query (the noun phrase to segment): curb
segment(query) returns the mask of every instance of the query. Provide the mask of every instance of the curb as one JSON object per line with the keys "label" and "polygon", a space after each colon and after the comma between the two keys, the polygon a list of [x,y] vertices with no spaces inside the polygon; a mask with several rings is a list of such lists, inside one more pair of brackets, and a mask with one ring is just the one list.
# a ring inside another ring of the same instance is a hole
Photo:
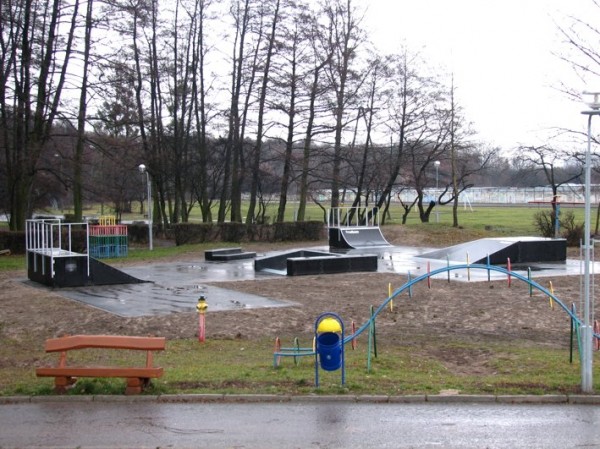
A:
{"label": "curb", "polygon": [[316,403],[346,402],[378,404],[439,403],[453,403],[474,404],[478,403],[523,404],[579,404],[600,405],[600,395],[462,395],[458,394],[393,396],[381,395],[302,395],[298,396],[261,394],[256,395],[248,394],[165,394],[163,395],[138,395],[132,396],[110,395],[79,395],[19,396],[8,396],[0,397],[0,405],[23,404],[38,404],[58,402],[64,403],[71,402],[130,403],[134,402],[181,403]]}

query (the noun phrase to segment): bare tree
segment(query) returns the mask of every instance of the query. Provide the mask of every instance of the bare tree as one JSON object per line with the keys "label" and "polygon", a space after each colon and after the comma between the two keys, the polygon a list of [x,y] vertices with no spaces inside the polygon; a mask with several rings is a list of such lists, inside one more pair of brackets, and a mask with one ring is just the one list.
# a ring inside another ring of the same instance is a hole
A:
{"label": "bare tree", "polygon": [[83,209],[83,196],[82,192],[83,188],[82,167],[84,151],[84,147],[86,143],[86,132],[88,96],[88,81],[90,66],[90,56],[92,40],[93,20],[93,0],[87,0],[87,8],[85,18],[82,78],[79,103],[79,109],[77,119],[77,142],[75,150],[74,161],[73,166],[74,170],[73,177],[73,198],[74,220],[78,222],[82,221]]}
{"label": "bare tree", "polygon": [[[519,148],[519,158],[532,172],[542,174],[544,183],[552,188],[552,198],[550,201],[553,215],[556,216],[558,204],[560,203],[558,192],[560,187],[580,178],[583,173],[583,164],[578,165],[578,169],[574,172],[565,170],[564,167],[569,160],[573,161],[575,156],[559,149],[554,148],[547,146],[523,146]],[[553,234],[555,230],[553,222],[552,228]]]}
{"label": "bare tree", "polygon": [[449,101],[449,108],[450,120],[449,125],[451,177],[451,194],[446,203],[442,203],[442,199],[444,192],[439,196],[438,201],[441,205],[452,201],[453,227],[459,227],[458,216],[459,196],[464,191],[473,185],[466,182],[472,175],[483,170],[490,160],[494,152],[494,150],[479,154],[475,153],[475,144],[470,141],[473,134],[468,123],[464,117],[464,113],[456,98],[456,87],[454,83],[454,73],[451,78]]}
{"label": "bare tree", "polygon": [[[288,192],[292,175],[292,159],[296,130],[298,91],[300,87],[303,54],[302,41],[304,34],[299,23],[295,21],[283,30],[280,44],[282,61],[272,80],[274,90],[280,93],[280,97],[276,98],[273,105],[274,109],[284,112],[287,117],[287,130],[285,142],[285,151],[283,157],[283,171],[281,177],[281,183],[278,208],[275,222],[283,222],[288,198]],[[298,18],[299,14],[293,13],[292,18]],[[288,99],[287,105],[284,99],[287,95]]]}
{"label": "bare tree", "polygon": [[259,186],[259,171],[261,159],[262,146],[264,131],[264,126],[266,99],[271,67],[271,62],[276,42],[276,33],[280,18],[280,0],[275,0],[275,4],[273,5],[272,18],[270,22],[270,30],[265,45],[265,59],[262,74],[262,84],[259,93],[258,103],[257,132],[251,169],[250,199],[247,213],[246,222],[252,222],[256,219],[255,215],[256,199]]}
{"label": "bare tree", "polygon": [[205,23],[207,19],[207,10],[211,5],[210,0],[196,0],[193,18],[195,18],[193,30],[195,37],[193,43],[192,74],[192,92],[193,112],[195,116],[196,130],[198,138],[197,144],[199,167],[198,200],[201,209],[203,222],[212,222],[211,201],[211,194],[214,190],[209,190],[208,141],[207,125],[209,120],[209,107],[207,103],[207,96],[209,92],[209,86],[206,80],[206,73],[205,60],[208,50],[208,46],[205,39]]}
{"label": "bare tree", "polygon": [[[230,201],[231,221],[241,222],[241,202],[243,171],[243,159],[244,137],[247,113],[255,79],[256,67],[255,61],[258,53],[258,42],[247,44],[250,39],[252,12],[252,2],[248,0],[233,0],[230,11],[235,23],[235,36],[233,44],[230,96],[230,106],[227,112],[228,122],[228,132],[225,156],[225,168],[218,213],[218,221],[223,223]],[[243,88],[246,88],[246,99],[244,104],[243,93]],[[259,33],[259,42],[263,34]],[[253,53],[254,59],[248,56]],[[249,73],[246,69],[249,64]]]}
{"label": "bare tree", "polygon": [[64,89],[68,75],[67,69],[72,55],[75,31],[78,24],[79,0],[70,5],[58,0],[41,3],[21,0],[2,4],[2,30],[0,80],[0,116],[6,168],[6,190],[8,194],[10,219],[9,224],[12,230],[22,230],[25,226],[25,220],[30,214],[33,206],[30,195],[38,168],[38,162],[51,137],[54,123],[58,115]]}
{"label": "bare tree", "polygon": [[[170,117],[168,157],[170,164],[169,175],[172,181],[173,197],[173,209],[171,213],[171,222],[188,221],[190,212],[195,203],[195,196],[191,195],[191,186],[193,169],[192,162],[196,160],[192,151],[197,148],[200,153],[200,177],[206,179],[206,126],[207,120],[206,99],[206,87],[204,83],[204,60],[207,50],[204,40],[205,34],[204,28],[207,17],[207,9],[211,3],[207,0],[177,0],[172,21],[171,39],[166,42],[170,57],[166,62],[166,70],[170,80],[166,104]],[[205,203],[202,209],[204,218],[208,212],[206,205],[207,197],[200,200]]]}
{"label": "bare tree", "polygon": [[331,180],[331,206],[337,208],[340,204],[341,171],[342,161],[342,139],[343,133],[349,120],[348,113],[360,87],[363,77],[353,69],[357,62],[359,45],[364,42],[363,31],[360,27],[360,18],[351,0],[331,0],[326,3],[324,11],[326,15],[329,34],[328,38],[332,56],[330,62],[326,68],[327,77],[333,91],[333,97],[331,103],[331,111],[334,121],[334,141]]}
{"label": "bare tree", "polygon": [[[389,88],[384,90],[388,98],[387,112],[389,116],[385,123],[390,133],[390,159],[385,181],[384,181],[382,194],[377,205],[380,210],[386,198],[391,198],[392,193],[403,166],[407,146],[418,140],[422,137],[426,123],[424,118],[431,101],[429,93],[432,85],[430,78],[418,74],[424,64],[419,55],[410,53],[404,48],[401,52],[388,58],[387,64],[391,69]],[[411,204],[403,205],[404,209],[403,221],[416,203],[416,199]]]}
{"label": "bare tree", "polygon": [[304,221],[306,216],[306,205],[309,198],[309,178],[313,153],[313,139],[317,134],[326,132],[323,126],[319,127],[316,122],[319,116],[319,111],[325,109],[319,107],[319,100],[324,97],[330,86],[323,80],[326,68],[330,63],[334,51],[327,43],[327,32],[317,19],[318,14],[311,14],[306,16],[300,16],[311,26],[307,31],[307,38],[311,46],[311,50],[308,57],[310,61],[308,71],[303,80],[303,88],[307,93],[307,104],[305,108],[306,126],[300,172],[300,189],[297,221]]}

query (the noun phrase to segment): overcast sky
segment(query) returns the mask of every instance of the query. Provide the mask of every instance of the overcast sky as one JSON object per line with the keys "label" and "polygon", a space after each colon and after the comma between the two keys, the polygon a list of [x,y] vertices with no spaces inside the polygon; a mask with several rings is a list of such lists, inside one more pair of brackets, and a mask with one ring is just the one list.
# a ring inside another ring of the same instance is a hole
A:
{"label": "overcast sky", "polygon": [[[580,14],[584,4],[590,4],[584,0],[363,0],[368,6],[366,25],[375,44],[384,52],[393,52],[404,42],[412,51],[421,50],[433,64],[446,67],[449,74],[453,71],[458,99],[483,139],[499,145],[508,150],[520,144],[540,144],[541,131],[553,127],[585,127],[585,119],[580,113],[584,106],[567,99],[555,89],[560,82],[577,83],[567,66],[551,53],[561,52],[561,41],[555,21],[564,22],[566,16]],[[574,88],[581,90],[585,88],[583,84]]]}

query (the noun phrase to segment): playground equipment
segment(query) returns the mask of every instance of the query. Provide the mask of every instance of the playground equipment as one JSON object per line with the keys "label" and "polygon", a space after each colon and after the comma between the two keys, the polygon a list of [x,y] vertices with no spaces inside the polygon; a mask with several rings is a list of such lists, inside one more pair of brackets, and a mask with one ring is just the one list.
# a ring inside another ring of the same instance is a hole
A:
{"label": "playground equipment", "polygon": [[331,209],[328,214],[328,224],[329,246],[333,248],[351,249],[356,248],[381,247],[387,247],[392,245],[384,238],[379,225],[379,208],[374,208],[368,211],[364,210],[361,215],[361,208],[357,207],[337,207]]}
{"label": "playground equipment", "polygon": [[[340,363],[343,370],[344,347],[347,343],[356,344],[356,340],[364,331],[369,331],[368,367],[370,371],[370,360],[372,349],[376,354],[375,329],[375,320],[380,313],[400,299],[402,293],[407,292],[409,297],[412,297],[412,287],[419,282],[426,281],[431,289],[431,277],[447,274],[448,283],[450,280],[450,272],[462,270],[486,270],[488,274],[488,282],[490,271],[504,274],[507,278],[509,288],[514,279],[528,284],[531,297],[534,289],[541,292],[548,300],[551,307],[559,307],[569,316],[571,325],[571,350],[570,359],[572,363],[573,340],[576,336],[580,355],[582,346],[580,331],[582,320],[577,316],[575,303],[569,309],[555,294],[552,284],[547,288],[538,283],[531,278],[531,269],[527,270],[527,276],[512,270],[510,260],[507,260],[507,266],[505,267],[488,264],[465,264],[449,265],[433,270],[428,267],[427,272],[413,279],[409,273],[407,282],[397,289],[389,294],[379,307],[372,309],[370,318],[356,330],[353,325],[351,334],[344,337],[342,319],[330,312],[320,315],[315,324],[315,342],[312,348],[302,348],[296,343],[296,347],[290,348],[282,348],[280,343],[276,345],[274,355],[274,366],[279,366],[282,357],[292,356],[296,359],[302,356],[314,356],[316,385],[318,386],[318,377],[317,356],[320,356],[318,339],[319,325],[326,317],[334,317],[342,327],[341,338],[337,339],[329,336],[325,337],[324,354],[334,356],[339,354],[340,359],[336,360],[336,364],[327,365],[333,367]],[[593,331],[594,347],[600,350],[600,323],[595,321]],[[328,331],[337,331],[335,327],[331,329],[332,323],[326,322],[322,328],[324,334]],[[342,384],[345,380],[345,372],[342,370]]]}
{"label": "playground equipment", "polygon": [[26,222],[26,245],[28,278],[33,281],[53,287],[74,287],[88,285],[106,285],[140,283],[145,282],[91,257],[89,253],[77,252],[73,243],[75,233],[84,233],[85,248],[90,248],[89,237],[89,223],[61,223],[61,219],[33,219]]}
{"label": "playground equipment", "polygon": [[96,258],[110,258],[127,257],[128,253],[128,230],[126,225],[120,225],[116,224],[116,217],[112,216],[100,216],[98,225],[89,225],[88,229],[89,235],[89,255]]}

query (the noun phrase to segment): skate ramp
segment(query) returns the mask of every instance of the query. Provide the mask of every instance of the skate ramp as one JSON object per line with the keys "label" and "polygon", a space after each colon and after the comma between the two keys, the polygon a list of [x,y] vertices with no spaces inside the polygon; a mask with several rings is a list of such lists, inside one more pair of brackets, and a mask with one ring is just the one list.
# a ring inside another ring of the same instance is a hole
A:
{"label": "skate ramp", "polygon": [[487,238],[469,242],[422,254],[418,257],[429,259],[442,259],[454,262],[466,262],[468,257],[469,263],[477,263],[486,264],[489,260],[489,264],[505,264],[510,257],[511,263],[550,262],[566,261],[566,240],[537,237],[511,237],[509,238]]}
{"label": "skate ramp", "polygon": [[372,227],[349,227],[329,228],[329,246],[333,248],[353,249],[377,247],[387,247],[392,246],[385,238],[377,225]]}
{"label": "skate ramp", "polygon": [[378,259],[376,255],[355,255],[333,254],[328,252],[305,250],[299,250],[295,251],[290,251],[259,258],[254,261],[254,271],[273,274],[293,276],[315,274],[327,274],[356,272],[377,271],[378,265]]}
{"label": "skate ramp", "polygon": [[94,258],[90,258],[90,263],[91,281],[92,285],[107,285],[128,284],[132,284],[148,282],[137,278],[128,274],[121,270],[104,263]]}
{"label": "skate ramp", "polygon": [[57,288],[99,285],[111,285],[141,283],[145,282],[118,269],[93,258],[89,257],[89,273],[88,269],[88,257],[84,254],[65,251],[57,251],[53,254],[29,251],[28,256],[28,276],[30,280]]}
{"label": "skate ramp", "polygon": [[309,258],[323,256],[329,256],[330,254],[323,251],[301,250],[296,250],[294,251],[287,251],[266,256],[255,259],[254,266],[255,271],[283,275],[287,274],[287,269],[288,259],[293,258]]}

